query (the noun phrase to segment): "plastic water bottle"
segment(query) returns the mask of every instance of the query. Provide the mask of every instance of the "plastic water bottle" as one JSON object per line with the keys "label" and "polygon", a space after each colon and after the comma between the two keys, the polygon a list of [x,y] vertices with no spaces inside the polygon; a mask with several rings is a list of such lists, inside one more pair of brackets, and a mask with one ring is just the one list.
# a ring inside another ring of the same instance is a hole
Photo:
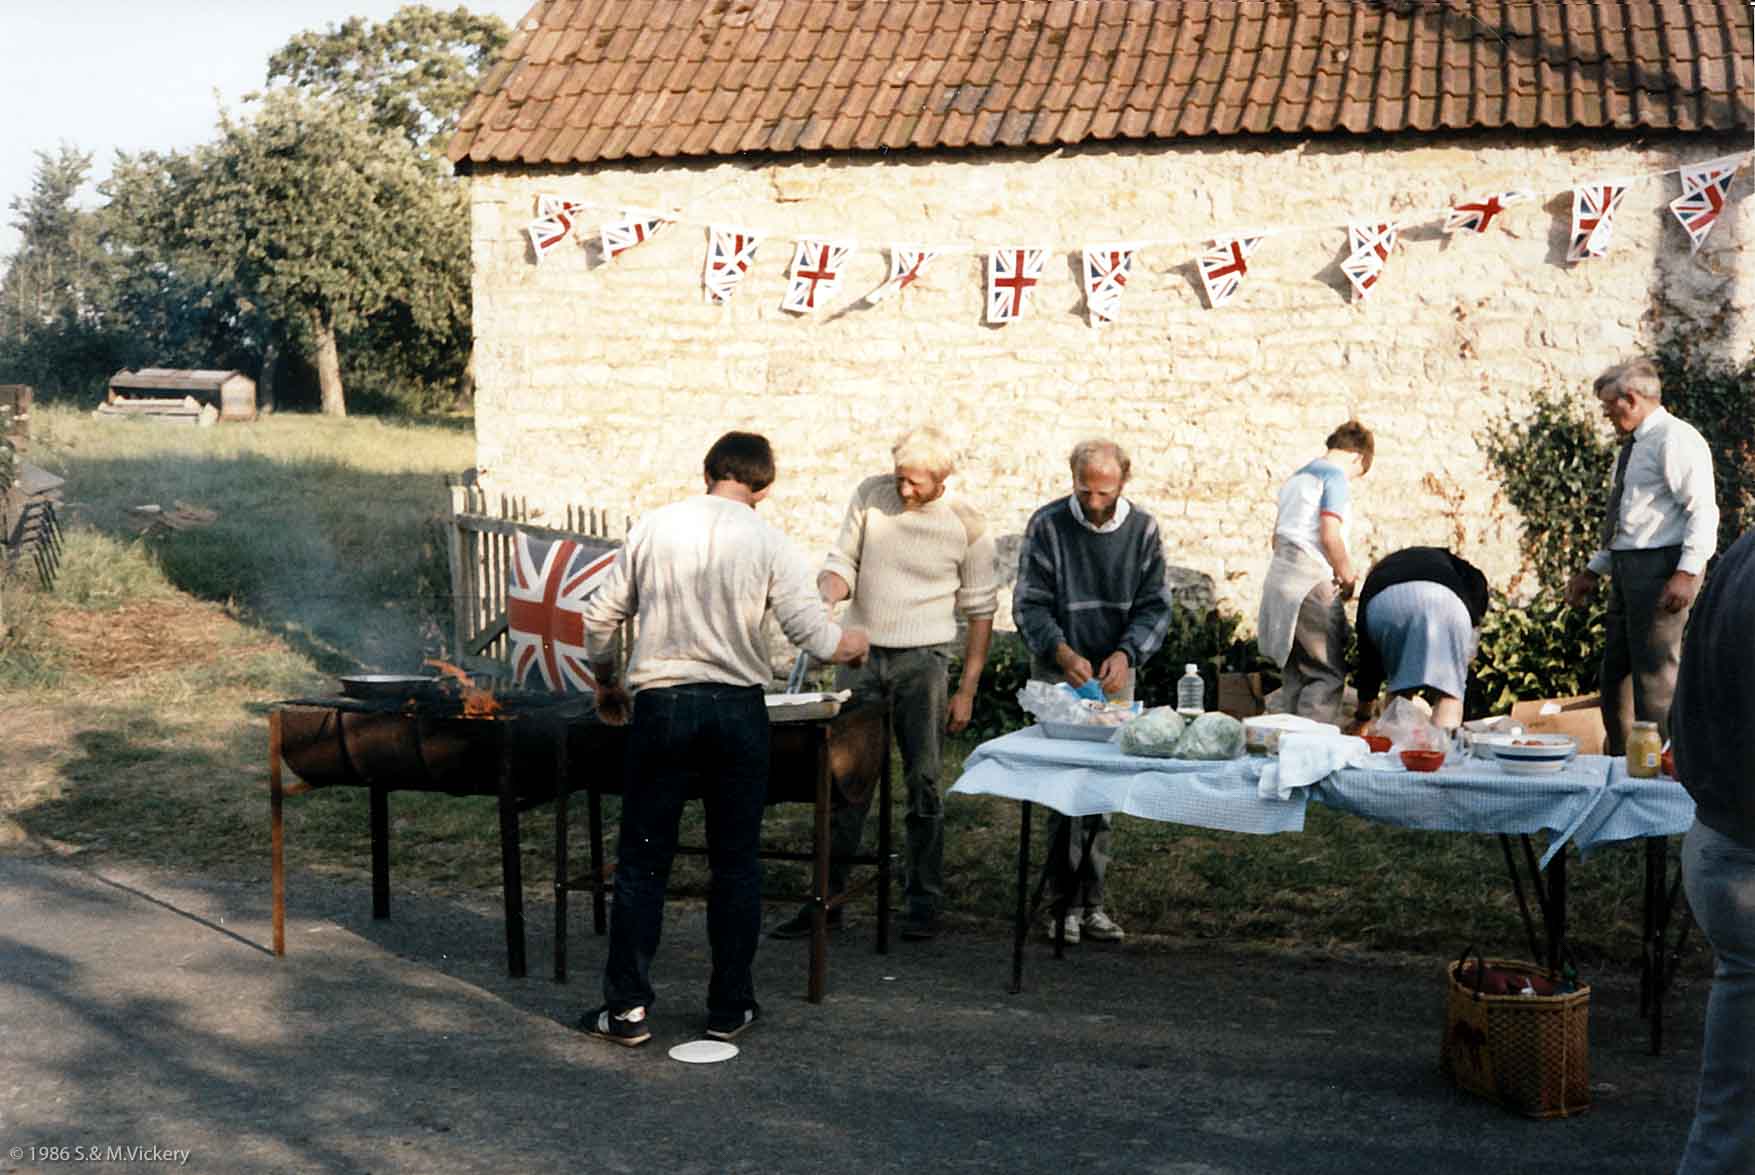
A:
{"label": "plastic water bottle", "polygon": [[1181,715],[1196,716],[1204,713],[1204,683],[1195,663],[1186,663],[1184,674],[1179,680],[1177,687],[1177,710]]}

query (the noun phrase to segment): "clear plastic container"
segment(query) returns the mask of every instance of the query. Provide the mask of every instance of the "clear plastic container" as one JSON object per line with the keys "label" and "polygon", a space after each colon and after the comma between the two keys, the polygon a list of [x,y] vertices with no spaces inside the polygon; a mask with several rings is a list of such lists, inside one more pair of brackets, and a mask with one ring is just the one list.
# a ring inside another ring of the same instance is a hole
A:
{"label": "clear plastic container", "polygon": [[1179,679],[1177,687],[1177,712],[1186,716],[1198,716],[1204,712],[1204,701],[1205,691],[1204,682],[1195,663],[1186,663],[1184,675]]}

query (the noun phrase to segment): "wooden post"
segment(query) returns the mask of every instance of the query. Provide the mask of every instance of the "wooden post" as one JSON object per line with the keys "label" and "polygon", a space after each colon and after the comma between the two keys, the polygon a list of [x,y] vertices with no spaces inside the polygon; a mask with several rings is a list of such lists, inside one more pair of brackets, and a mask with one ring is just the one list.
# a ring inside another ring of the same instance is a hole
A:
{"label": "wooden post", "polygon": [[269,711],[269,768],[271,823],[271,876],[273,949],[276,957],[285,957],[285,907],[282,768],[281,743],[281,713],[277,708]]}

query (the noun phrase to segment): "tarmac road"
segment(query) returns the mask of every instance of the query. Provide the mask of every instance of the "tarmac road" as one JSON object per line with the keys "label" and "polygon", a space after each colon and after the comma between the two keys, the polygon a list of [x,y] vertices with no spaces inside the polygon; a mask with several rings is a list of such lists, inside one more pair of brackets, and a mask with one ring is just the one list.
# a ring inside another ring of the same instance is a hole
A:
{"label": "tarmac road", "polygon": [[507,979],[498,906],[397,893],[390,921],[371,920],[369,886],[291,875],[287,958],[271,955],[267,884],[220,883],[37,855],[0,855],[0,1152],[0,1171],[55,1171],[73,1164],[43,1159],[46,1147],[142,1147],[104,1171],[177,1168],[208,1172],[991,1172],[1121,1171],[1189,1175],[1264,1173],[1654,1173],[1674,1170],[1691,1115],[1706,985],[1684,980],[1672,995],[1666,1056],[1648,1056],[1633,975],[1592,975],[1593,1111],[1567,1120],[1529,1121],[1448,1088],[1435,1069],[1444,990],[1443,964],[1316,959],[1203,944],[1081,946],[1060,963],[1032,942],[1024,994],[1008,996],[1009,941],[1002,927],[956,927],[936,941],[872,953],[869,917],[832,940],[827,1001],[803,1001],[806,943],[765,941],[756,968],[765,1015],[726,1064],[689,1066],[668,1059],[668,1047],[699,1036],[707,970],[703,916],[693,906],[673,904],[658,964],[653,1043],[632,1051],[582,1037],[569,1026],[597,998],[604,943],[589,932],[589,905],[575,900],[569,985],[550,980],[549,907],[530,909],[531,978]]}

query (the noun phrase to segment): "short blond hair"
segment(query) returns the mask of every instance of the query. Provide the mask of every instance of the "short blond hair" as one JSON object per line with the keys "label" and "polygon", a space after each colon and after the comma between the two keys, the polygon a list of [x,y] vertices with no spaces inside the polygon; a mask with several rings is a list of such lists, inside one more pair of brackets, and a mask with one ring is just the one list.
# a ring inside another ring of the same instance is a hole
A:
{"label": "short blond hair", "polygon": [[1661,402],[1661,378],[1657,368],[1651,360],[1642,357],[1616,365],[1603,372],[1595,381],[1594,390],[1599,396],[1605,392],[1617,397],[1633,395],[1656,402]]}
{"label": "short blond hair", "polygon": [[956,456],[953,445],[945,433],[933,426],[921,426],[904,433],[892,447],[892,458],[896,467],[921,469],[942,480],[956,471]]}

